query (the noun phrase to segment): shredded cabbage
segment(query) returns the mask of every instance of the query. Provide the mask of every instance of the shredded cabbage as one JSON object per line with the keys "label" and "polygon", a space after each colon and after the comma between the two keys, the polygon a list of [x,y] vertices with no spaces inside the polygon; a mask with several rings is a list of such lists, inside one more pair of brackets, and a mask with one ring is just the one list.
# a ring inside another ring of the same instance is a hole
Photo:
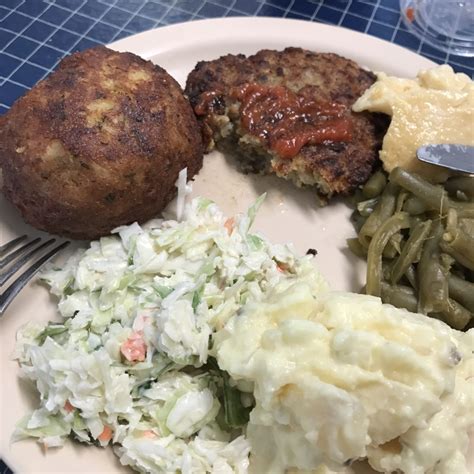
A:
{"label": "shredded cabbage", "polygon": [[[248,301],[259,301],[276,285],[286,287],[299,279],[319,288],[325,284],[307,256],[299,259],[288,245],[271,245],[263,236],[248,233],[263,196],[242,216],[227,220],[213,202],[199,197],[184,205],[183,198],[189,190],[182,175],[179,180],[180,193],[177,220],[152,220],[142,227],[136,223],[116,229],[112,235],[93,242],[86,250],[79,250],[60,268],[51,266],[40,276],[59,299],[58,308],[64,322],[44,325],[30,323],[19,331],[15,356],[20,362],[22,375],[35,383],[41,399],[39,408],[19,423],[13,440],[35,437],[46,446],[61,446],[69,435],[79,441],[104,446],[112,444],[122,463],[142,472],[223,473],[247,473],[250,446],[245,437],[245,424],[237,428],[225,422],[233,417],[224,411],[228,409],[238,414],[235,419],[244,420],[250,410],[251,394],[241,394],[236,387],[229,391],[229,377],[220,370],[212,356],[213,335]],[[229,403],[243,404],[236,408]]]}

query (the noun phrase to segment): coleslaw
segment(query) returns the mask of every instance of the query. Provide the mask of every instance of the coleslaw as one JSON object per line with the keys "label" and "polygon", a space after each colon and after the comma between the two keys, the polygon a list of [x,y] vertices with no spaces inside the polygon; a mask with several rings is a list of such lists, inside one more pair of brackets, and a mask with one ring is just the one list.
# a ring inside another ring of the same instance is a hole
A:
{"label": "coleslaw", "polygon": [[327,285],[311,262],[311,256],[297,258],[291,246],[270,244],[263,236],[249,231],[264,197],[260,197],[246,214],[227,219],[213,202],[199,197],[185,204],[185,196],[190,190],[183,171],[177,183],[179,189],[178,212],[174,219],[155,219],[142,226],[136,223],[116,229],[111,236],[92,242],[87,250],[79,250],[61,268],[50,266],[40,277],[59,300],[58,307],[63,322],[43,324],[32,321],[18,332],[16,354],[23,376],[35,383],[40,396],[39,407],[20,421],[13,437],[14,441],[33,436],[47,447],[60,447],[69,436],[83,443],[113,447],[121,462],[141,472],[197,472],[247,473],[250,447],[244,431],[254,401],[249,387],[239,386],[219,367],[213,355],[213,337],[247,302],[260,301],[275,287],[289,287],[296,281],[304,281],[318,292]]}

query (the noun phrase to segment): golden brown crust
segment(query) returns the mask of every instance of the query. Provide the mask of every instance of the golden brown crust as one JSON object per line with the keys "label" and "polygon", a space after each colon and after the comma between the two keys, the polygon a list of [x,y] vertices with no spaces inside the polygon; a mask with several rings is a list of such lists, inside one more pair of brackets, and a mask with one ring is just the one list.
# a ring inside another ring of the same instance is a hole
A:
{"label": "golden brown crust", "polygon": [[94,238],[105,234],[118,225],[146,220],[159,213],[175,194],[174,183],[180,170],[187,166],[189,179],[202,167],[202,144],[197,123],[192,110],[175,80],[161,68],[130,53],[118,53],[104,47],[97,47],[68,57],[61,62],[57,70],[17,101],[6,115],[0,133],[0,164],[3,170],[5,195],[22,213],[25,220],[34,226],[48,232],[75,238]]}
{"label": "golden brown crust", "polygon": [[[198,104],[202,93],[213,91],[218,92],[210,105],[208,113],[199,117],[204,141],[209,151],[215,145],[228,149],[232,147],[245,156],[245,165],[253,171],[272,173],[307,184],[312,180],[319,187],[318,191],[323,194],[347,194],[366,181],[378,163],[378,151],[388,123],[384,118],[375,114],[351,112],[350,107],[375,80],[374,74],[359,67],[355,62],[331,53],[315,53],[299,48],[287,48],[283,51],[263,50],[252,56],[228,55],[213,61],[199,62],[188,77],[185,91],[193,107]],[[240,126],[239,103],[228,95],[231,88],[246,83],[254,83],[272,86],[279,85],[322,102],[336,102],[345,105],[353,124],[353,140],[349,142],[336,142],[304,146],[299,154],[292,160],[281,159],[266,148],[264,144],[252,139]],[[227,115],[230,120],[232,133],[228,134],[230,125],[223,119]],[[221,132],[224,125],[227,132]],[[248,157],[253,151],[253,157]]]}

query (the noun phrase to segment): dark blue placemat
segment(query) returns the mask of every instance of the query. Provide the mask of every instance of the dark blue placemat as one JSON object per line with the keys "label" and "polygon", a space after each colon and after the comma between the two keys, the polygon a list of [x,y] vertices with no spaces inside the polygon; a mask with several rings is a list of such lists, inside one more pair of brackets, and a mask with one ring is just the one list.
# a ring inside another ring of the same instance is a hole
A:
{"label": "dark blue placemat", "polygon": [[245,0],[155,0],[151,1],[141,0],[0,0],[0,114],[5,112],[18,97],[53,70],[64,55],[102,43],[107,43],[158,26],[204,18],[249,15],[295,18],[338,25],[364,32],[403,45],[440,63],[447,62],[453,65],[456,70],[473,74],[472,61],[442,52],[427,45],[409,33],[401,22],[397,0],[269,0],[265,1]]}
{"label": "dark blue placemat", "polygon": [[[439,63],[449,63],[457,70],[472,75],[474,68],[471,59],[447,54],[425,44],[407,31],[401,21],[398,0],[268,0],[264,1],[248,0],[81,0],[0,0],[0,114],[4,114],[17,98],[52,71],[66,54],[116,40],[158,26],[197,19],[233,16],[264,16],[293,18],[339,25],[385,39],[413,50]],[[6,474],[10,472],[0,459],[0,474]]]}
{"label": "dark blue placemat", "polygon": [[5,463],[0,459],[0,474],[9,474],[13,471],[9,470],[9,469]]}

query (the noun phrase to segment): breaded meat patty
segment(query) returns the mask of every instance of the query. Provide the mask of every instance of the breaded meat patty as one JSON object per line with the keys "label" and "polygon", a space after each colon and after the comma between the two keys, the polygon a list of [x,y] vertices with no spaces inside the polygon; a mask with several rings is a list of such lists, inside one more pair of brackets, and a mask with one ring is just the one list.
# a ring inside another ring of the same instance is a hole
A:
{"label": "breaded meat patty", "polygon": [[55,234],[80,239],[92,239],[108,233],[116,226],[137,221],[142,222],[158,214],[175,195],[175,182],[180,170],[187,167],[189,179],[201,168],[203,148],[198,124],[190,106],[177,82],[163,69],[130,53],[120,53],[101,46],[68,56],[60,64],[57,70],[18,100],[0,122],[0,163],[3,173],[3,193],[21,212],[26,221],[37,228]]}
{"label": "breaded meat patty", "polygon": [[201,124],[204,141],[209,152],[214,147],[237,152],[244,170],[263,173],[274,173],[299,185],[316,185],[319,195],[348,194],[368,179],[378,161],[378,152],[388,121],[384,116],[367,113],[353,113],[350,107],[376,79],[375,75],[361,68],[354,62],[334,54],[312,52],[298,48],[288,48],[283,51],[263,50],[252,56],[228,55],[212,61],[199,62],[188,77],[185,91]]}

